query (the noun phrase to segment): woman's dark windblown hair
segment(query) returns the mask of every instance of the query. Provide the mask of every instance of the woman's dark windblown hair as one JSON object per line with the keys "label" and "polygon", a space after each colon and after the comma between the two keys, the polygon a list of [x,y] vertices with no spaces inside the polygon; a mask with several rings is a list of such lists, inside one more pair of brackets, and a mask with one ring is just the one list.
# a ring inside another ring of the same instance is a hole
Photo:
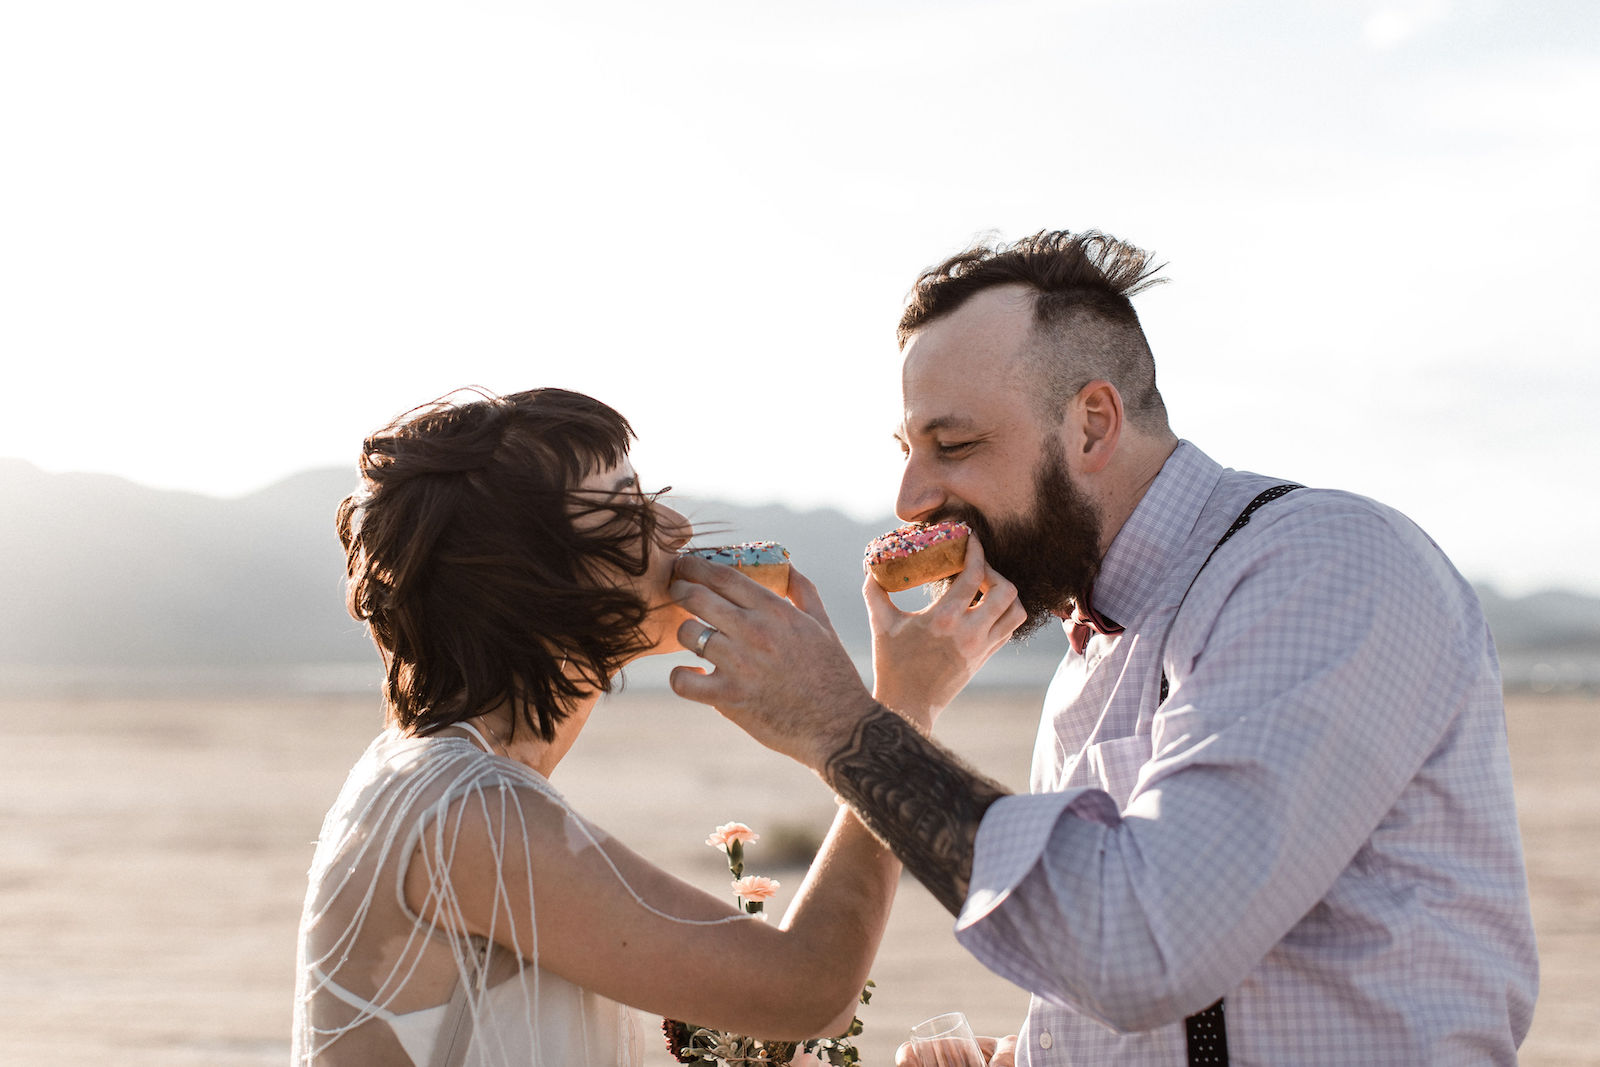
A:
{"label": "woman's dark windblown hair", "polygon": [[573,489],[586,475],[621,463],[635,434],[621,414],[588,396],[559,389],[541,389],[500,396],[475,391],[465,403],[444,398],[408,412],[365,440],[360,461],[361,486],[338,508],[337,527],[347,558],[347,607],[353,617],[365,622],[386,663],[385,702],[390,719],[408,733],[425,735],[510,700],[514,733],[520,722],[548,741],[574,700],[591,691],[609,691],[620,665],[650,646],[642,627],[650,607],[629,590],[613,588],[602,573],[645,574],[657,528],[652,497],[589,499]]}

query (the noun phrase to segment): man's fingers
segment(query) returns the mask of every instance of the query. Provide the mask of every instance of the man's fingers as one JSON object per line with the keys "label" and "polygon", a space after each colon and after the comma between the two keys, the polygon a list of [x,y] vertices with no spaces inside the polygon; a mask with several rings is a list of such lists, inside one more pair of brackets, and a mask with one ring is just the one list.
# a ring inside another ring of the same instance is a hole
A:
{"label": "man's fingers", "polygon": [[775,594],[739,571],[736,567],[714,563],[691,554],[681,554],[675,564],[675,577],[711,589],[730,602],[741,607],[750,607],[760,602],[762,597]]}
{"label": "man's fingers", "polygon": [[996,572],[985,566],[986,575],[984,599],[975,607],[990,613],[997,620],[1010,612],[1018,603],[1017,591],[1014,585]]}
{"label": "man's fingers", "polygon": [[896,617],[904,614],[892,600],[887,592],[869,572],[865,577],[862,593],[868,613],[870,626],[874,632],[884,632],[890,628]]}
{"label": "man's fingers", "polygon": [[964,607],[970,605],[982,590],[987,569],[981,547],[975,537],[968,536],[963,567],[955,577],[941,599],[941,603],[945,601]]}
{"label": "man's fingers", "polygon": [[669,675],[669,685],[675,694],[686,699],[706,704],[715,704],[716,680],[702,668],[684,665],[673,668]]}
{"label": "man's fingers", "polygon": [[791,565],[788,593],[790,601],[803,612],[815,619],[831,632],[833,630],[820,593],[812,582],[796,568]]}
{"label": "man's fingers", "polygon": [[681,623],[676,634],[679,643],[683,649],[694,653],[704,659],[710,659],[712,639],[723,630],[700,618],[690,618]]}
{"label": "man's fingers", "polygon": [[1020,627],[1027,621],[1027,612],[1019,599],[1013,598],[1007,609],[998,622],[997,628],[1003,631],[1007,640]]}
{"label": "man's fingers", "polygon": [[983,570],[987,561],[980,540],[975,536],[969,535],[967,542],[967,547],[964,559],[964,569],[974,567],[979,570]]}
{"label": "man's fingers", "polygon": [[976,564],[979,571],[979,586],[984,598],[975,606],[997,613],[1003,612],[1016,597],[1016,589],[1012,583],[987,563],[980,544],[974,539],[970,539],[966,566],[970,567]]}
{"label": "man's fingers", "polygon": [[680,625],[678,636],[684,648],[691,648],[700,631],[701,623],[695,620],[703,620],[720,630],[733,628],[741,608],[714,590],[694,582],[675,579],[669,586],[669,594],[675,602],[696,617]]}

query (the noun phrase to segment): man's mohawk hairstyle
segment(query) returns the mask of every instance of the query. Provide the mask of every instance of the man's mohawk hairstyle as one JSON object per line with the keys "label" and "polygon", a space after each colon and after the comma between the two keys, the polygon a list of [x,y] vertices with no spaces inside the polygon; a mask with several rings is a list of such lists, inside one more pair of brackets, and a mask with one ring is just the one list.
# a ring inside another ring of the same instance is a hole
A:
{"label": "man's mohawk hairstyle", "polygon": [[976,293],[999,285],[1022,284],[1037,292],[1036,314],[1041,322],[1057,320],[1064,310],[1079,306],[1094,307],[1118,317],[1133,315],[1130,297],[1165,280],[1155,277],[1165,264],[1151,265],[1152,256],[1140,248],[1098,231],[1042,231],[1009,244],[984,240],[924,271],[916,281],[896,333],[902,348],[913,334],[933,320],[955,310]]}

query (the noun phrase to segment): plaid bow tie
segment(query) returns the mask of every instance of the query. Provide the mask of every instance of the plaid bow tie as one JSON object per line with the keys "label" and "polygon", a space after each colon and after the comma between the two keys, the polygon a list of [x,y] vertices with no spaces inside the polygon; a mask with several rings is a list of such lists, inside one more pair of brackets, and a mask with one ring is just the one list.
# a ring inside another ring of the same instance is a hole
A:
{"label": "plaid bow tie", "polygon": [[1069,620],[1068,637],[1072,650],[1078,654],[1083,654],[1091,631],[1103,635],[1112,636],[1124,632],[1124,627],[1106,618],[1089,606],[1078,605]]}

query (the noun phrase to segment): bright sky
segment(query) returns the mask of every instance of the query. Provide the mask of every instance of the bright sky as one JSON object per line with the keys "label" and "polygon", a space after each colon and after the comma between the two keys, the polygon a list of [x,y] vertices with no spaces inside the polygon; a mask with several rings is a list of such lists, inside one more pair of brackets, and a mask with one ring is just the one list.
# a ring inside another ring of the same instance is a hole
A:
{"label": "bright sky", "polygon": [[1596,404],[1600,399],[1600,6],[1592,0],[1321,0],[1011,2],[944,0],[595,0],[584,4],[55,0],[0,10],[0,350],[8,367],[0,452],[52,469],[109,471],[148,484],[236,496],[304,468],[351,463],[362,436],[400,410],[470,382],[505,391],[551,383],[593,392],[632,417],[644,440],[634,456],[646,481],[703,496],[839,507],[861,518],[888,514],[897,478],[898,359],[892,328],[915,272],[990,230],[1012,239],[1041,228],[1102,229],[1154,250],[1172,281],[1138,298],[1176,430],[1227,465],[1374,494],[1417,518],[1468,575],[1519,593],[1556,584],[1600,594]]}

